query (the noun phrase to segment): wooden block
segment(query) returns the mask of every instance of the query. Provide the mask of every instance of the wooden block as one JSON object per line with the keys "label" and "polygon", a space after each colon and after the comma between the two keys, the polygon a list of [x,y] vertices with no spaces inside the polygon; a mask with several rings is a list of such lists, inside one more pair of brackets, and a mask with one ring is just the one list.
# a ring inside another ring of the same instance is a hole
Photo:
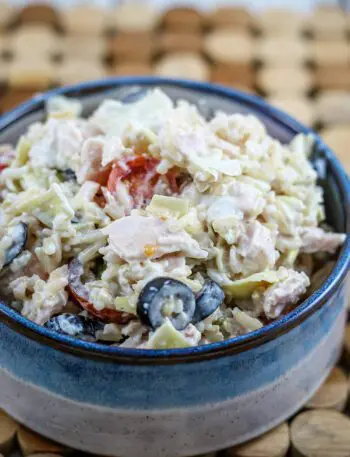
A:
{"label": "wooden block", "polygon": [[346,66],[350,64],[350,45],[344,40],[340,41],[313,40],[310,44],[310,59],[315,65],[319,66],[342,65]]}
{"label": "wooden block", "polygon": [[113,11],[109,11],[109,26],[117,29],[117,31],[129,33],[152,32],[157,26],[160,19],[160,15],[159,11],[147,2],[137,1],[139,2],[123,2]]}
{"label": "wooden block", "polygon": [[111,74],[120,76],[137,75],[151,75],[153,71],[152,72],[152,67],[148,64],[146,63],[134,62],[125,62],[121,63],[117,63],[113,68],[112,67]]}
{"label": "wooden block", "polygon": [[0,86],[8,83],[9,75],[9,69],[10,65],[9,62],[5,61],[7,62],[1,62],[0,67]]}
{"label": "wooden block", "polygon": [[266,67],[259,70],[256,77],[258,87],[263,91],[271,96],[282,96],[304,95],[312,88],[312,77],[310,73],[307,69],[300,67],[301,68],[276,67]]}
{"label": "wooden block", "polygon": [[271,36],[266,36],[256,42],[254,57],[259,61],[265,64],[296,66],[302,64],[308,60],[310,55],[309,48],[303,40],[294,38],[278,36],[278,38]]}
{"label": "wooden block", "polygon": [[315,115],[317,121],[327,125],[342,124],[350,123],[350,93],[346,91],[324,91],[319,94],[315,100]]}
{"label": "wooden block", "polygon": [[67,56],[70,58],[79,58],[89,60],[102,60],[107,53],[107,43],[104,37],[100,36],[86,36],[82,39],[80,39],[75,36],[70,35],[66,35],[59,44],[60,52],[63,56]]}
{"label": "wooden block", "polygon": [[305,26],[305,15],[294,9],[290,9],[281,7],[269,8],[262,11],[255,19],[256,27],[259,31],[268,36],[283,36],[292,37],[301,34]]}
{"label": "wooden block", "polygon": [[108,55],[115,59],[131,61],[148,61],[151,59],[154,52],[154,41],[152,36],[149,32],[139,33],[119,33],[108,41]]}
{"label": "wooden block", "polygon": [[18,105],[32,97],[35,92],[36,91],[30,90],[11,90],[6,92],[4,96],[0,98],[0,110],[3,112],[9,111]]}
{"label": "wooden block", "polygon": [[59,49],[59,36],[50,28],[45,25],[33,25],[24,26],[8,35],[8,49],[13,55],[14,59],[26,59],[30,60],[33,58],[40,59],[49,58],[57,53]]}
{"label": "wooden block", "polygon": [[329,7],[317,8],[308,19],[307,24],[307,29],[312,33],[315,38],[320,39],[325,39],[329,40],[334,39],[340,39],[345,38],[346,30],[347,26],[346,22],[346,16],[342,9],[337,7]]}
{"label": "wooden block", "polygon": [[6,2],[6,3],[1,2],[0,5],[0,31],[3,30],[7,29],[7,28],[11,23],[13,21],[14,15],[15,10],[13,6]]}
{"label": "wooden block", "polygon": [[100,7],[96,7],[91,5],[82,5],[64,10],[62,10],[62,25],[66,32],[75,35],[100,35],[105,32],[107,25],[107,14],[106,10]]}
{"label": "wooden block", "polygon": [[301,97],[289,96],[284,97],[280,96],[281,97],[272,97],[268,98],[268,102],[274,106],[286,112],[301,122],[309,126],[313,124],[315,119],[314,114],[313,103],[305,97]]}
{"label": "wooden block", "polygon": [[200,34],[184,31],[173,31],[165,31],[158,36],[157,41],[157,48],[158,52],[164,53],[179,52],[201,52],[203,45],[203,38]]}
{"label": "wooden block", "polygon": [[244,444],[228,449],[226,452],[229,457],[282,457],[286,456],[290,443],[288,423],[282,423],[281,425],[263,435]]}
{"label": "wooden block", "polygon": [[56,75],[56,82],[62,85],[71,84],[87,81],[102,79],[106,76],[106,72],[102,64],[98,61],[89,61],[76,59],[65,59],[63,63],[57,68]]}
{"label": "wooden block", "polygon": [[13,62],[9,65],[8,82],[11,88],[33,89],[38,90],[44,90],[54,83],[55,79],[55,65],[45,61],[37,60],[33,61],[29,59],[24,61],[17,61]]}
{"label": "wooden block", "polygon": [[211,81],[221,84],[228,85],[235,85],[237,84],[248,88],[252,88],[254,84],[255,77],[254,72],[251,65],[243,63],[245,64],[230,64],[232,65],[220,64],[216,65],[212,68],[211,75]]}
{"label": "wooden block", "polygon": [[37,23],[42,23],[56,27],[60,27],[60,18],[59,14],[55,8],[47,3],[42,3],[38,2],[38,3],[29,4],[23,7],[18,13],[17,18],[20,24]]}
{"label": "wooden block", "polygon": [[325,410],[312,410],[300,414],[291,422],[291,439],[294,453],[293,456],[310,457],[348,457],[350,452],[350,419],[337,411]]}
{"label": "wooden block", "polygon": [[237,28],[247,29],[253,25],[253,19],[250,13],[247,9],[239,7],[216,7],[212,12],[208,14],[207,20],[207,24],[215,28],[230,28],[239,29]]}
{"label": "wooden block", "polygon": [[169,54],[163,58],[154,66],[154,74],[161,76],[195,79],[196,80],[205,81],[209,79],[209,68],[206,62],[199,55],[192,53],[172,53],[174,54]]}
{"label": "wooden block", "polygon": [[0,410],[0,452],[6,455],[11,452],[14,446],[15,438],[18,427],[17,422],[7,415],[4,411]]}
{"label": "wooden block", "polygon": [[335,367],[330,374],[323,385],[319,389],[314,396],[310,399],[306,405],[307,408],[316,409],[322,408],[323,409],[332,409],[340,411],[344,410],[346,405],[348,394],[347,378],[344,372],[339,367]]}
{"label": "wooden block", "polygon": [[316,88],[323,90],[350,90],[350,72],[348,67],[340,66],[332,66],[330,67],[320,67],[315,69],[313,81]]}
{"label": "wooden block", "polygon": [[322,137],[325,142],[336,154],[341,161],[348,173],[350,173],[350,156],[349,152],[350,136],[350,124],[346,124],[342,125],[338,125],[324,129],[320,133]]}
{"label": "wooden block", "polygon": [[248,33],[242,32],[237,32],[226,29],[219,29],[208,34],[204,41],[204,48],[208,56],[216,63],[232,63],[236,62],[243,63],[250,63],[253,58],[253,42]]}
{"label": "wooden block", "polygon": [[[350,362],[350,324],[348,323],[345,330],[344,345],[345,357],[346,355],[347,362]],[[350,304],[350,301],[349,302]]]}
{"label": "wooden block", "polygon": [[184,30],[193,31],[201,29],[204,23],[204,18],[200,12],[196,9],[188,7],[175,7],[167,10],[163,16],[163,25],[168,29]]}
{"label": "wooden block", "polygon": [[47,453],[58,454],[63,453],[67,451],[67,449],[60,445],[39,435],[32,431],[22,426],[18,430],[17,436],[19,445],[24,457],[34,454],[41,453]]}

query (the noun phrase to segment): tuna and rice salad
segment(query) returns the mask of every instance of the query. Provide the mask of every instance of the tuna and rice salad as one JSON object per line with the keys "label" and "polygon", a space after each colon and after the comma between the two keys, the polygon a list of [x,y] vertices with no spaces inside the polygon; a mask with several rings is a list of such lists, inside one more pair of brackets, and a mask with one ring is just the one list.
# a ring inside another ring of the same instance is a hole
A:
{"label": "tuna and rice salad", "polygon": [[82,118],[80,102],[59,96],[48,100],[46,121],[32,124],[16,145],[0,145],[0,275],[2,299],[26,318],[53,331],[85,340],[124,347],[155,349],[187,347],[217,342],[258,329],[292,310],[323,281],[332,268],[336,251],[344,241],[346,235],[333,232],[325,223],[322,189],[317,186],[317,175],[308,159],[314,143],[311,136],[298,135],[287,146],[271,137],[259,119],[251,115],[216,113],[208,120],[203,118],[195,106],[183,101],[175,103],[162,91],[154,89],[132,104],[106,99],[89,118]]}

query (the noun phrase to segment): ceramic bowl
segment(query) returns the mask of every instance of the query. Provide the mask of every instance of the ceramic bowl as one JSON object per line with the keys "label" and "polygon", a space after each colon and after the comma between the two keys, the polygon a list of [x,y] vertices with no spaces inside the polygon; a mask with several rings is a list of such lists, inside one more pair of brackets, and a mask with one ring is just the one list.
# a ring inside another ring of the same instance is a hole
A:
{"label": "ceramic bowl", "polygon": [[[56,334],[25,319],[4,304],[0,304],[0,407],[21,422],[44,435],[69,446],[94,453],[123,457],[188,456],[224,448],[252,438],[270,429],[297,411],[315,392],[336,362],[340,351],[346,315],[346,276],[349,266],[350,241],[349,236],[339,255],[335,268],[320,288],[291,313],[257,331],[222,342],[199,347],[174,350],[147,350],[110,347],[76,340]],[[252,113],[262,119],[270,134],[287,143],[299,132],[311,133],[308,129],[281,112],[269,106],[257,97],[209,84],[146,77],[105,80],[57,90],[36,97],[0,118],[0,142],[16,140],[29,124],[44,117],[45,101],[54,94],[64,94],[79,98],[84,102],[85,113],[90,113],[106,96],[131,100],[145,88],[157,86],[166,91],[173,99],[184,98],[197,105],[206,117],[218,109],[228,112]],[[317,136],[312,159],[318,171],[325,194],[328,221],[339,231],[350,231],[350,187],[348,178],[335,156]]]}

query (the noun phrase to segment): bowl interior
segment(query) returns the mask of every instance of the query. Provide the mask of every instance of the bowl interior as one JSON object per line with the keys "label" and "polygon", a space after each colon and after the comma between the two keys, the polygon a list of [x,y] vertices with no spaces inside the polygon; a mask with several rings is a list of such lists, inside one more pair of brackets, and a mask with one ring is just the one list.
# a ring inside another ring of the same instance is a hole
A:
{"label": "bowl interior", "polygon": [[[42,121],[45,117],[45,104],[47,99],[55,95],[64,95],[75,98],[79,98],[83,104],[83,116],[89,115],[105,98],[111,98],[129,103],[138,99],[149,89],[153,87],[160,88],[175,101],[180,99],[184,99],[196,105],[205,118],[210,119],[215,111],[219,110],[229,113],[253,114],[261,119],[270,135],[278,139],[283,143],[289,143],[295,135],[300,132],[314,134],[316,139],[311,159],[319,175],[319,184],[324,190],[327,222],[337,231],[342,232],[349,230],[349,181],[344,171],[335,157],[317,136],[310,130],[280,111],[269,106],[258,97],[208,84],[197,83],[186,81],[177,81],[154,78],[123,78],[83,84],[55,90],[44,94],[40,94],[33,99],[0,118],[0,143],[16,143],[20,135],[24,133],[32,122]],[[347,256],[342,262],[342,275],[348,267],[349,260]],[[305,303],[305,311],[309,312],[313,301],[308,299]],[[77,346],[88,346],[90,350],[96,345],[73,342]],[[255,336],[244,335],[236,338],[243,341]],[[348,244],[342,248],[341,257],[345,255],[349,248]],[[265,328],[253,333],[257,336],[265,332]],[[201,347],[193,350],[198,352],[207,351]],[[330,284],[324,290],[325,294],[329,292]],[[29,322],[27,327],[37,327]],[[170,350],[180,352],[187,352],[187,350]],[[208,346],[220,346],[214,343]],[[12,312],[5,312],[12,317]],[[282,319],[281,327],[286,319]],[[67,341],[71,338],[61,338]],[[226,341],[223,346],[230,344]],[[298,319],[296,314],[292,318]],[[162,351],[148,351],[152,352],[164,352]]]}

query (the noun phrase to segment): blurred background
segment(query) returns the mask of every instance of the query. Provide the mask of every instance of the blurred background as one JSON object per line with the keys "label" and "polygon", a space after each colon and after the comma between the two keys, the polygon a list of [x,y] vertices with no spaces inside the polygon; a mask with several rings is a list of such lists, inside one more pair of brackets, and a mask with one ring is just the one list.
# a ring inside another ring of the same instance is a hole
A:
{"label": "blurred background", "polygon": [[57,86],[118,75],[154,75],[187,78],[218,83],[260,95],[306,124],[315,128],[334,149],[350,172],[350,70],[350,1],[338,1],[288,0],[225,1],[197,0],[178,1],[168,0],[83,1],[61,0],[48,2],[6,1],[0,0],[0,114],[39,92]]}

